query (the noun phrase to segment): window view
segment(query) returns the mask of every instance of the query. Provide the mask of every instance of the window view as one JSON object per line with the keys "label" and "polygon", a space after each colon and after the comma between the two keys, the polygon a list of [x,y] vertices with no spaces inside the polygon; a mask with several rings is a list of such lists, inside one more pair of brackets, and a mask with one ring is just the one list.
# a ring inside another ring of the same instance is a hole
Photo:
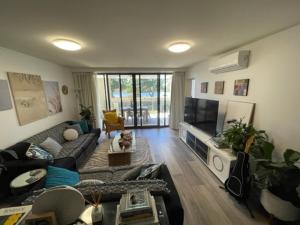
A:
{"label": "window view", "polygon": [[161,74],[157,73],[155,74],[101,74],[102,78],[104,77],[104,82],[106,97],[106,105],[107,109],[116,109],[119,115],[123,116],[125,119],[125,126],[130,127],[157,126],[168,126],[169,124],[171,90],[172,74]]}

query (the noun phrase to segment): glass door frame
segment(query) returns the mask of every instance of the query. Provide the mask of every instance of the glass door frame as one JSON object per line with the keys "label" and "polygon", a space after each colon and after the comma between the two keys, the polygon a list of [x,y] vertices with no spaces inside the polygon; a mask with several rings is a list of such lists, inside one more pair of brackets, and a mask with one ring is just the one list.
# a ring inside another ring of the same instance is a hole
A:
{"label": "glass door frame", "polygon": [[[121,109],[121,114],[123,118],[124,116],[123,103],[122,90],[121,75],[132,75],[133,104],[133,112],[134,116],[133,119],[134,121],[133,126],[126,126],[126,128],[153,128],[166,127],[170,126],[166,122],[166,113],[167,108],[166,101],[166,94],[167,84],[166,86],[167,75],[173,75],[173,73],[167,72],[161,73],[163,72],[151,73],[136,73],[138,72],[131,73],[125,72],[127,73],[97,73],[97,75],[102,75],[104,79],[105,100],[106,104],[106,110],[111,110],[110,88],[108,80],[110,75],[119,75],[119,89]],[[138,107],[139,104],[140,115],[142,115],[142,108],[141,77],[144,75],[157,75],[156,82],[157,80],[157,125],[149,125],[143,124],[142,118],[139,123],[137,115]],[[163,111],[164,109],[164,119],[162,125],[160,120],[161,104],[161,77],[165,78],[164,79],[164,85],[163,96],[164,106]],[[137,101],[137,81],[138,85],[139,101]]]}

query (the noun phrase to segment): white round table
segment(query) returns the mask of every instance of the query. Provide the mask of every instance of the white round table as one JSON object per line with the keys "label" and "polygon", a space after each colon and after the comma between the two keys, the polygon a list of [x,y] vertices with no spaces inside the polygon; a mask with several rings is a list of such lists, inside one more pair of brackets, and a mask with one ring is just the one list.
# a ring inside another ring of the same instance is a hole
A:
{"label": "white round table", "polygon": [[10,184],[10,187],[13,193],[19,193],[19,191],[23,192],[24,189],[24,192],[28,188],[34,184],[39,181],[47,175],[47,170],[45,169],[36,169],[34,170],[28,171],[24,173],[21,174],[12,180]]}

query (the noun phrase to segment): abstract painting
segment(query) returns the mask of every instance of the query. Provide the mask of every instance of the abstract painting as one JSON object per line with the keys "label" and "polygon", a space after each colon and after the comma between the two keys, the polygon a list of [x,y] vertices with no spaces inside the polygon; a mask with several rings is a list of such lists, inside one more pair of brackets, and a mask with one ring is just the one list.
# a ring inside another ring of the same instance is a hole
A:
{"label": "abstract painting", "polygon": [[10,96],[9,88],[8,83],[6,80],[0,80],[0,111],[2,111],[12,109],[12,104]]}
{"label": "abstract painting", "polygon": [[14,73],[8,72],[8,77],[12,93],[14,100],[16,111],[19,122],[20,125],[24,125],[38,120],[44,118],[48,116],[46,99],[45,96],[42,81],[40,76],[36,75],[27,74],[19,73]]}
{"label": "abstract painting", "polygon": [[208,82],[202,82],[201,85],[201,93],[207,93],[208,91]]}
{"label": "abstract painting", "polygon": [[234,87],[234,95],[241,96],[247,96],[248,94],[249,79],[242,79],[238,80],[235,80]]}
{"label": "abstract painting", "polygon": [[48,106],[48,111],[49,115],[52,115],[57,113],[62,112],[62,107],[60,93],[59,86],[58,82],[52,81],[44,81],[43,83]]}
{"label": "abstract painting", "polygon": [[215,84],[215,88],[214,93],[217,94],[223,94],[224,92],[224,81],[216,81]]}

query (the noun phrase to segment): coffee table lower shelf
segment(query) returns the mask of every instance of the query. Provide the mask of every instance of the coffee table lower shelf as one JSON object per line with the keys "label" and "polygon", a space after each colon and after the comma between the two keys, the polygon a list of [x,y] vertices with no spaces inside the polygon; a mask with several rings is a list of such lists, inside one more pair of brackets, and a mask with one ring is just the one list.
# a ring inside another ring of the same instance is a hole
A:
{"label": "coffee table lower shelf", "polygon": [[119,151],[119,152],[108,153],[108,162],[109,166],[117,166],[130,165],[131,161],[131,152],[127,151],[123,152]]}
{"label": "coffee table lower shelf", "polygon": [[[103,218],[102,225],[115,225],[116,218],[117,206],[120,203],[118,202],[106,202],[102,203],[103,214]],[[157,210],[159,220],[159,224],[162,225],[169,225],[169,221],[163,198],[164,197],[159,196],[155,196],[155,199]]]}

